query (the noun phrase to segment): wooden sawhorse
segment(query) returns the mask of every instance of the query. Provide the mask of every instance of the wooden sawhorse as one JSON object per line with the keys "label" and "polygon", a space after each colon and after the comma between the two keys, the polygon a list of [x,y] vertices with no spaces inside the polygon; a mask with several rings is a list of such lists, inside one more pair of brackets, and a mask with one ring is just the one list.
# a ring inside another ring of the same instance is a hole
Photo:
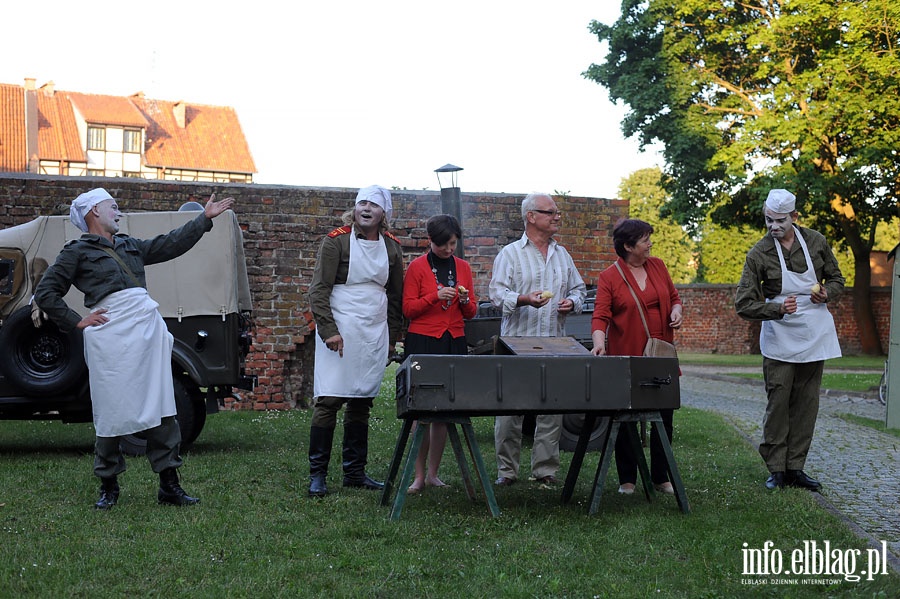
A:
{"label": "wooden sawhorse", "polygon": [[[400,467],[413,424],[416,419],[421,424],[442,423],[446,425],[448,435],[468,496],[474,502],[476,498],[475,490],[460,438],[456,426],[460,426],[489,508],[494,517],[499,516],[500,512],[475,436],[474,430],[469,417],[436,417],[434,418],[404,418],[402,427],[385,482],[381,498],[381,505],[388,505],[393,485]],[[417,425],[412,441],[390,514],[390,520],[399,520],[413,476],[416,458],[425,432],[425,427]]]}
{"label": "wooden sawhorse", "polygon": [[[634,422],[649,422],[651,426],[658,433],[666,458],[669,477],[674,489],[677,502],[682,512],[686,514],[690,513],[687,497],[659,411],[618,411],[610,414],[610,422],[602,438],[602,450],[590,498],[589,514],[594,514],[598,511],[604,485],[609,469],[618,433],[623,424]],[[562,502],[567,503],[572,496],[595,422],[602,415],[587,413],[563,489]],[[637,459],[638,469],[645,495],[648,501],[652,501],[654,490],[643,449],[637,434],[633,427],[626,427],[625,430]]]}

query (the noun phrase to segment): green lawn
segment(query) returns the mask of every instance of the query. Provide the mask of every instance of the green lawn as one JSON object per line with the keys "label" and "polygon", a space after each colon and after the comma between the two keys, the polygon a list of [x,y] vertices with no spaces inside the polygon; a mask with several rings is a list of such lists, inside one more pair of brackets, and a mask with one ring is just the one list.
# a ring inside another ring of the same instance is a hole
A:
{"label": "green lawn", "polygon": [[[823,388],[843,391],[876,393],[884,365],[884,357],[856,356],[848,356],[826,361],[822,384]],[[723,374],[745,378],[762,380],[762,357],[758,355],[679,354],[679,361],[684,364],[719,366]],[[728,371],[728,368],[753,366],[760,369],[754,372],[740,372]]]}
{"label": "green lawn", "polygon": [[[401,521],[391,522],[378,493],[340,488],[338,451],[328,481],[334,493],[321,501],[306,498],[309,411],[223,413],[210,417],[197,445],[188,453],[182,473],[185,490],[202,498],[202,505],[191,508],[161,507],[155,503],[156,480],[144,458],[129,458],[119,505],[107,513],[92,510],[98,484],[92,476],[92,427],[48,422],[0,422],[0,597],[585,597],[892,597],[900,583],[894,573],[856,582],[822,576],[798,577],[843,580],[830,586],[774,584],[750,586],[743,572],[743,548],[761,549],[768,540],[787,557],[807,540],[865,554],[866,544],[804,491],[767,492],[762,485],[766,472],[758,456],[743,437],[716,415],[685,408],[676,413],[675,451],[693,513],[682,515],[673,497],[660,497],[651,503],[638,496],[619,496],[610,478],[598,515],[588,516],[586,503],[598,455],[589,453],[571,504],[561,506],[558,493],[524,481],[496,492],[502,515],[493,519],[483,501],[468,501],[448,448],[441,473],[451,487],[408,498]],[[392,381],[387,377],[371,423],[370,474],[383,477],[401,425],[395,416]],[[494,472],[491,418],[476,418],[474,427],[491,476]],[[563,474],[572,455],[563,453]]]}
{"label": "green lawn", "polygon": [[[679,361],[686,364],[692,364],[743,367],[748,366],[755,366],[762,367],[762,356],[757,354],[751,355],[735,355],[713,354],[685,353],[679,352]],[[827,360],[825,366],[826,370],[831,369],[855,369],[883,371],[885,356],[844,356],[844,357]]]}

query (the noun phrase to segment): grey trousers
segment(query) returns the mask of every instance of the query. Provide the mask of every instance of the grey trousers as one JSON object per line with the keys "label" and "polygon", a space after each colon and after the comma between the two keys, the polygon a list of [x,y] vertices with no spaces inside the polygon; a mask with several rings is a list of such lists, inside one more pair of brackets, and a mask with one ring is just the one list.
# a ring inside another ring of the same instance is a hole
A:
{"label": "grey trousers", "polygon": [[[556,476],[560,466],[559,445],[563,415],[537,415],[531,461],[531,475],[538,479],[547,476]],[[495,446],[498,470],[498,476],[513,479],[518,479],[520,455],[521,451],[523,416],[497,416],[495,422]]]}
{"label": "grey trousers", "polygon": [[[147,457],[154,472],[158,473],[169,468],[179,468],[183,464],[180,454],[181,433],[178,423],[174,416],[163,417],[160,425],[146,430],[140,434],[147,439]],[[94,473],[98,477],[107,478],[120,474],[126,470],[126,464],[119,445],[119,437],[96,437],[95,448]]]}
{"label": "grey trousers", "polygon": [[763,423],[763,438],[758,449],[770,472],[780,472],[803,469],[813,436],[819,407],[819,396],[824,365],[824,361],[805,363],[789,363],[764,357],[763,369],[768,402]]}

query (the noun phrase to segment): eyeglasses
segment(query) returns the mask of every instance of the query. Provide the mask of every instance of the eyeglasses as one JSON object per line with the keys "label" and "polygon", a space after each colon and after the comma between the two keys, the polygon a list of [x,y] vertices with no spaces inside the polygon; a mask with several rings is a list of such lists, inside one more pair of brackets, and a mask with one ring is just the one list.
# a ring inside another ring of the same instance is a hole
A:
{"label": "eyeglasses", "polygon": [[550,217],[562,217],[563,213],[560,211],[555,211],[536,209],[530,211],[552,216]]}

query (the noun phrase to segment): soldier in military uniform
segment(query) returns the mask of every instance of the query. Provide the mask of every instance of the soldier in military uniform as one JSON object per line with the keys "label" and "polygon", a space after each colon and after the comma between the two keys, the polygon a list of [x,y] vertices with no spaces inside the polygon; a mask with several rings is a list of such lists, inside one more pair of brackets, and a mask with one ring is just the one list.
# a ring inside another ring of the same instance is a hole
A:
{"label": "soldier in military uniform", "polygon": [[400,337],[402,321],[403,260],[400,242],[386,230],[392,214],[391,191],[379,186],[371,186],[359,190],[354,208],[343,215],[344,225],[330,232],[322,242],[309,293],[309,301],[317,329],[314,377],[314,408],[311,425],[309,451],[310,473],[309,496],[320,497],[327,495],[326,479],[338,409],[345,405],[343,447],[343,486],[379,490],[384,485],[366,475],[369,414],[385,371],[391,343]]}
{"label": "soldier in military uniform", "polygon": [[825,360],[842,356],[833,318],[826,304],[838,297],[844,288],[844,278],[827,240],[821,233],[795,224],[798,216],[795,195],[785,189],[773,189],[768,193],[763,212],[768,234],[748,252],[735,297],[736,311],[743,319],[761,321],[760,343],[768,402],[763,424],[763,439],[758,449],[770,473],[765,485],[770,490],[790,486],[818,491],[821,484],[803,471],[814,433],[818,413],[821,382]]}
{"label": "soldier in military uniform", "polygon": [[[83,329],[85,354],[88,369],[96,437],[94,472],[101,480],[100,498],[94,507],[106,510],[116,505],[120,491],[117,477],[127,468],[119,447],[119,436],[141,432],[147,439],[147,456],[160,479],[158,503],[182,506],[196,504],[199,500],[186,494],[180,485],[177,470],[183,463],[180,455],[181,433],[177,422],[171,366],[173,339],[146,288],[145,266],[168,261],[186,253],[213,227],[212,220],[233,205],[232,197],[217,202],[213,193],[202,212],[193,220],[167,234],[142,241],[119,233],[120,212],[116,201],[105,189],[97,188],[79,195],[70,206],[70,221],[85,234],[66,245],[43,276],[35,291],[33,318],[38,326],[43,312],[63,331]],[[84,318],[70,308],[63,299],[72,285],[84,293],[84,305],[92,311]]]}

